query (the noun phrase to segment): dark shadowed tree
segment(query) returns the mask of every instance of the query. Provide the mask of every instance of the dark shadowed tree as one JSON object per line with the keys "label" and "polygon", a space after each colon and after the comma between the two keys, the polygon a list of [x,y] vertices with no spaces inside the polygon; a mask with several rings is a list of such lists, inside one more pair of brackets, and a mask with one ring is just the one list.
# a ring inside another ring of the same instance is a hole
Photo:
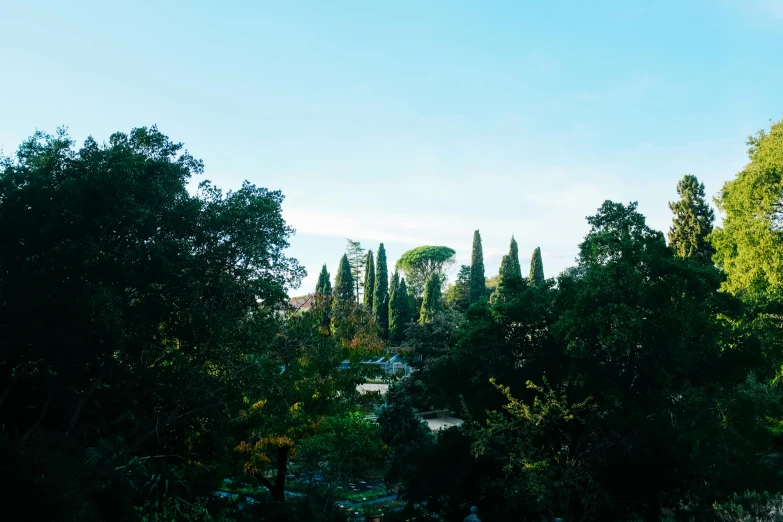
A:
{"label": "dark shadowed tree", "polygon": [[366,310],[373,311],[373,299],[375,287],[375,265],[372,250],[368,250],[365,268],[364,290],[363,303]]}
{"label": "dark shadowed tree", "polygon": [[522,280],[521,273],[521,269],[519,265],[517,244],[512,236],[509,253],[502,258],[497,281],[497,285],[490,298],[493,303],[507,299],[511,293],[519,289]]}
{"label": "dark shadowed tree", "polygon": [[0,402],[3,425],[0,447],[0,480],[4,499],[14,499],[33,520],[151,520],[146,509],[159,501],[193,503],[196,491],[210,491],[231,440],[229,417],[234,417],[257,387],[279,372],[279,365],[266,365],[264,351],[274,339],[277,318],[287,300],[286,287],[297,287],[305,271],[285,254],[292,231],[282,217],[283,194],[245,182],[238,190],[225,193],[205,181],[192,193],[187,187],[193,176],[202,174],[203,164],[154,127],[113,134],[105,144],[88,138],[79,149],[63,130],[55,136],[38,133],[21,145],[16,158],[0,158],[0,332]]}
{"label": "dark shadowed tree", "polygon": [[473,303],[486,297],[485,275],[482,242],[479,230],[474,231],[472,250],[472,254],[469,277],[470,285],[469,302]]}
{"label": "dark shadowed tree", "polygon": [[411,301],[404,278],[399,278],[399,283],[394,294],[394,306],[390,301],[390,328],[389,339],[392,344],[399,344],[405,340],[405,333],[407,325],[411,320]]}
{"label": "dark shadowed tree", "polygon": [[344,254],[339,263],[334,286],[333,291],[334,301],[354,301],[355,294],[354,293],[355,287],[347,254]]}
{"label": "dark shadowed tree", "polygon": [[378,250],[376,268],[375,286],[373,300],[373,311],[375,319],[384,336],[388,336],[389,306],[389,291],[388,287],[389,283],[386,254],[384,245],[381,243]]}
{"label": "dark shadowed tree", "polygon": [[471,267],[466,265],[462,265],[458,273],[455,283],[449,287],[445,295],[445,301],[460,310],[467,310],[470,304],[471,278]]}
{"label": "dark shadowed tree", "polygon": [[419,321],[422,324],[430,321],[434,318],[436,313],[439,309],[441,304],[441,283],[439,273],[433,273],[427,281],[425,287]]}
{"label": "dark shadowed tree", "polygon": [[388,325],[389,331],[389,339],[391,343],[398,342],[397,331],[399,328],[399,309],[398,294],[400,283],[399,271],[395,270],[390,283],[389,292],[389,321]]}

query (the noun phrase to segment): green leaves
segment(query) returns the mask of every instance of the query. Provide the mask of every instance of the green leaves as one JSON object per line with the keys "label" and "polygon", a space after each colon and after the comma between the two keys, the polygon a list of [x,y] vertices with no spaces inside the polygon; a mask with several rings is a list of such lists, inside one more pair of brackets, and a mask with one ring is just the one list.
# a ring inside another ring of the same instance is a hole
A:
{"label": "green leaves", "polygon": [[726,215],[721,226],[716,228],[710,238],[716,250],[714,260],[726,273],[725,290],[752,301],[765,302],[783,300],[783,233],[781,225],[781,210],[783,206],[783,120],[772,125],[769,133],[760,132],[758,137],[749,141],[751,162],[733,180],[726,183],[715,201],[718,209]]}
{"label": "green leaves", "polygon": [[388,337],[389,319],[389,279],[387,265],[385,246],[381,243],[378,250],[376,266],[375,285],[373,294],[373,312],[375,320],[381,330],[384,337]]}
{"label": "green leaves", "polygon": [[440,309],[441,303],[441,281],[439,276],[437,273],[433,273],[427,281],[425,288],[419,319],[419,323],[422,324],[429,322],[433,320],[437,311]]}
{"label": "green leaves", "polygon": [[[37,505],[50,517],[77,500],[85,514],[99,502],[115,505],[121,513],[137,496],[126,476],[109,465],[114,454],[149,463],[156,491],[166,490],[160,469],[171,468],[170,476],[193,477],[198,462],[214,463],[225,442],[225,418],[242,407],[242,399],[269,373],[281,371],[261,353],[275,333],[274,313],[286,300],[286,288],[299,285],[305,270],[284,253],[292,230],[281,217],[283,194],[245,182],[239,190],[224,193],[205,181],[193,195],[185,184],[203,171],[203,164],[152,126],[114,134],[105,145],[88,138],[78,151],[63,130],[53,137],[38,133],[21,146],[16,160],[5,158],[0,163],[0,221],[7,232],[0,239],[0,330],[0,381],[13,383],[3,401],[4,421],[16,427],[0,465],[31,470],[17,481],[25,487],[7,493],[21,499],[28,494],[37,500],[25,503],[35,519]],[[53,464],[46,469],[26,464],[30,458]]]}
{"label": "green leaves", "polygon": [[529,278],[530,283],[537,286],[542,286],[545,282],[542,257],[540,248],[536,246],[531,258]]}
{"label": "green leaves", "polygon": [[479,230],[475,230],[473,238],[472,253],[469,278],[470,284],[469,302],[474,303],[486,297],[485,273],[484,268],[483,251],[480,233]]}
{"label": "green leaves", "polygon": [[451,248],[443,246],[422,246],[410,250],[404,253],[397,262],[396,266],[405,273],[409,287],[417,297],[421,295],[427,282],[432,274],[439,274],[441,282],[445,281],[445,270],[453,264],[456,252]]}
{"label": "green leaves", "polygon": [[708,238],[713,229],[714,213],[705,200],[704,186],[694,175],[687,175],[678,183],[677,188],[680,200],[668,204],[674,215],[673,222],[668,235],[669,245],[680,258],[693,259],[704,264],[712,264],[713,249]]}

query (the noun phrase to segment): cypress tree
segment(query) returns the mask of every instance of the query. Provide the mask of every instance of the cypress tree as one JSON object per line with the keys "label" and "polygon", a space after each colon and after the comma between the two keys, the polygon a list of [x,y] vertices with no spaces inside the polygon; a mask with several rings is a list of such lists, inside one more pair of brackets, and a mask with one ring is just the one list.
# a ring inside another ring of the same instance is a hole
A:
{"label": "cypress tree", "polygon": [[392,277],[389,289],[389,321],[388,325],[389,331],[389,339],[391,343],[398,343],[400,340],[400,332],[401,328],[399,311],[400,313],[400,298],[405,299],[408,297],[399,295],[400,283],[399,271],[395,270]]}
{"label": "cypress tree", "polygon": [[673,222],[668,235],[669,245],[679,257],[692,259],[705,264],[712,264],[712,256],[714,249],[706,237],[713,231],[714,213],[705,200],[704,186],[694,175],[686,175],[678,182],[677,191],[680,197],[679,201],[669,203],[669,207],[674,214]]}
{"label": "cypress tree", "polygon": [[518,248],[515,240],[512,236],[509,253],[502,258],[498,276],[497,286],[490,299],[491,302],[496,302],[504,300],[512,291],[518,289],[522,279],[521,274],[521,269],[518,257]]}
{"label": "cypress tree", "polygon": [[470,269],[470,285],[469,302],[474,303],[485,297],[486,291],[483,252],[481,238],[479,230],[474,231],[472,251],[472,259]]}
{"label": "cypress tree", "polygon": [[329,271],[328,273],[326,263],[322,267],[315,290],[316,293],[325,295],[330,294],[332,290]]}
{"label": "cypress tree", "polygon": [[375,285],[375,267],[372,250],[368,250],[365,268],[364,290],[363,303],[366,310],[373,311],[373,300]]}
{"label": "cypress tree", "polygon": [[[401,276],[399,291],[401,298],[401,302],[400,307],[401,311],[400,315],[403,319],[403,324],[407,324],[415,319],[417,308],[417,299],[413,293],[413,290],[409,287],[407,285],[405,278]],[[406,297],[406,299],[402,299],[402,295]]]}
{"label": "cypress tree", "polygon": [[350,325],[349,319],[356,305],[354,290],[355,288],[350,264],[347,255],[343,255],[339,263],[332,295],[331,312],[330,322],[332,335],[339,340],[350,339],[353,335]]}
{"label": "cypress tree", "polygon": [[389,305],[389,297],[388,286],[389,282],[385,249],[383,243],[381,243],[378,250],[376,265],[375,282],[373,301],[373,311],[376,322],[381,329],[384,336],[388,335]]}
{"label": "cypress tree", "polygon": [[432,320],[440,305],[441,295],[441,281],[438,274],[434,272],[426,282],[420,314],[419,323],[423,324]]}
{"label": "cypress tree", "polygon": [[536,286],[542,286],[545,281],[542,258],[540,248],[537,246],[532,255],[531,259],[529,279],[530,283]]}
{"label": "cypress tree", "polygon": [[512,234],[509,253],[510,259],[511,264],[512,262],[511,268],[515,276],[521,279],[522,278],[521,265],[519,260],[518,247],[517,243],[515,239]]}
{"label": "cypress tree", "polygon": [[333,292],[334,300],[335,304],[339,303],[341,304],[354,301],[354,283],[347,255],[344,254],[340,261],[337,272]]}

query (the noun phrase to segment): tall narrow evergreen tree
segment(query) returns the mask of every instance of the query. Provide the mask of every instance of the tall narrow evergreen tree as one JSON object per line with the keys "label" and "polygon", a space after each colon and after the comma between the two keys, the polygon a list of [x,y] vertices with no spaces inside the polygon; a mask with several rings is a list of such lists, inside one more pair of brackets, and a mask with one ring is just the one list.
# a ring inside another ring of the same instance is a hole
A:
{"label": "tall narrow evergreen tree", "polygon": [[707,237],[713,231],[714,213],[705,200],[704,186],[694,175],[686,175],[678,182],[677,191],[680,197],[679,201],[669,203],[669,207],[674,214],[673,222],[668,235],[669,245],[674,251],[676,255],[682,258],[690,258],[705,264],[711,264],[714,250]]}
{"label": "tall narrow evergreen tree", "polygon": [[375,285],[375,267],[372,250],[368,250],[365,268],[364,290],[363,303],[366,310],[373,311],[373,300]]}
{"label": "tall narrow evergreen tree", "polygon": [[400,305],[399,308],[400,311],[399,316],[402,320],[402,324],[404,325],[411,321],[414,308],[411,307],[412,299],[411,292],[407,286],[405,278],[401,276],[400,279],[400,283],[398,287],[398,297]]}
{"label": "tall narrow evergreen tree", "polygon": [[384,245],[381,243],[378,250],[376,266],[375,283],[373,301],[373,310],[375,319],[384,336],[388,335],[389,305],[389,297],[388,286],[389,282],[387,266],[386,254]]}
{"label": "tall narrow evergreen tree", "polygon": [[434,272],[426,282],[420,314],[419,323],[423,324],[432,320],[440,306],[441,296],[441,283],[440,276]]}
{"label": "tall narrow evergreen tree", "polygon": [[399,325],[400,319],[399,315],[400,297],[406,298],[406,296],[400,296],[399,294],[400,280],[399,273],[396,269],[393,274],[389,288],[389,321],[388,325],[389,331],[389,339],[391,343],[395,343],[399,342],[398,335]]}
{"label": "tall narrow evergreen tree", "polygon": [[542,258],[540,248],[536,247],[532,255],[531,260],[529,278],[530,283],[537,286],[543,285],[545,281]]}
{"label": "tall narrow evergreen tree", "polygon": [[472,251],[472,257],[470,269],[470,294],[469,299],[470,303],[476,302],[485,297],[486,293],[485,276],[482,243],[479,229],[474,232]]}
{"label": "tall narrow evergreen tree", "polygon": [[333,291],[334,303],[338,303],[342,304],[354,301],[355,297],[354,290],[355,288],[350,266],[347,255],[344,254],[340,261],[337,272]]}
{"label": "tall narrow evergreen tree", "polygon": [[360,293],[362,286],[362,274],[365,264],[365,254],[366,250],[362,248],[360,242],[347,239],[347,257],[351,272],[355,290],[354,294],[357,304],[360,303]]}
{"label": "tall narrow evergreen tree", "polygon": [[350,339],[353,335],[350,325],[350,318],[356,306],[356,302],[354,292],[355,288],[350,265],[347,255],[343,255],[340,261],[336,275],[332,296],[330,326],[331,331],[333,336],[338,339]]}
{"label": "tall narrow evergreen tree", "polygon": [[521,273],[521,269],[518,257],[518,248],[516,242],[512,236],[509,253],[502,258],[498,276],[497,286],[490,298],[490,302],[496,302],[504,300],[510,293],[519,288],[522,280]]}
{"label": "tall narrow evergreen tree", "polygon": [[521,279],[522,278],[521,265],[519,259],[518,247],[517,243],[515,239],[512,234],[509,253],[510,259],[511,264],[512,262],[511,268],[515,276]]}
{"label": "tall narrow evergreen tree", "polygon": [[318,281],[316,285],[315,292],[324,295],[331,294],[332,289],[329,271],[328,273],[326,264],[324,264],[321,271],[319,275]]}

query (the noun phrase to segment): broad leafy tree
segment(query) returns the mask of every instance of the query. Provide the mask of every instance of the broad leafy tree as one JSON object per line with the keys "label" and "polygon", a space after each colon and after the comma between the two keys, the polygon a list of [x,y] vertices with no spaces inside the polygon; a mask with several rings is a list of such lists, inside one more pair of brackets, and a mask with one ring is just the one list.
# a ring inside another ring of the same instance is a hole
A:
{"label": "broad leafy tree", "polygon": [[773,124],[769,132],[760,131],[757,136],[749,138],[749,150],[750,162],[735,178],[724,185],[716,200],[717,208],[725,214],[721,226],[716,228],[711,237],[712,244],[716,250],[715,261],[726,274],[725,289],[733,293],[755,301],[770,301],[781,302],[783,295],[783,223],[781,219],[783,206],[783,120]]}
{"label": "broad leafy tree", "polygon": [[88,138],[79,149],[63,130],[54,136],[38,133],[22,144],[15,158],[4,158],[0,164],[0,223],[5,232],[0,236],[0,383],[0,406],[4,425],[0,458],[4,495],[25,508],[26,516],[39,520],[115,520],[142,505],[155,505],[164,489],[151,486],[168,481],[168,494],[189,498],[193,491],[208,491],[223,461],[232,417],[241,407],[247,391],[271,374],[262,352],[275,336],[275,317],[287,299],[286,288],[298,285],[305,271],[284,253],[292,230],[281,217],[282,194],[246,183],[237,191],[224,193],[204,181],[196,193],[186,189],[191,177],[202,173],[203,164],[154,127],[113,134],[106,144]]}
{"label": "broad leafy tree", "polygon": [[425,284],[433,274],[438,274],[440,283],[445,283],[445,271],[455,263],[455,251],[449,247],[441,246],[421,246],[405,252],[397,262],[397,267],[405,273],[408,286],[415,296],[422,296]]}

